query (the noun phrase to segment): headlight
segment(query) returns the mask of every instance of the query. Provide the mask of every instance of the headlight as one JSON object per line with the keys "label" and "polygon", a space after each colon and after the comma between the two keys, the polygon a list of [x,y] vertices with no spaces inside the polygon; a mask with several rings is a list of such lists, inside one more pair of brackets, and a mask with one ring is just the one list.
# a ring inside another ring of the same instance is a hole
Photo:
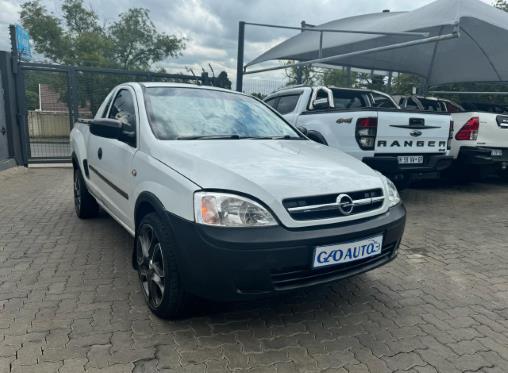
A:
{"label": "headlight", "polygon": [[194,197],[195,221],[201,224],[226,227],[247,227],[270,226],[278,225],[273,216],[262,206],[256,202],[244,197],[231,194],[211,192],[196,192]]}
{"label": "headlight", "polygon": [[385,177],[385,181],[387,188],[388,194],[388,198],[389,206],[392,207],[400,203],[401,200],[398,192],[396,187],[392,181]]}

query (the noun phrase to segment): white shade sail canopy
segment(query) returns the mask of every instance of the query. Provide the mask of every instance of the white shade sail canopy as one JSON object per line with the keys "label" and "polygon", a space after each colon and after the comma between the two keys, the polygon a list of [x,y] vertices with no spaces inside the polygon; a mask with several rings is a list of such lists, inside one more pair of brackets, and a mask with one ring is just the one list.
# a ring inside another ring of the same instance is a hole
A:
{"label": "white shade sail canopy", "polygon": [[[349,30],[383,32],[428,32],[430,37],[458,34],[447,39],[437,41],[425,42],[426,37],[419,37],[403,35],[382,35],[323,32],[321,55],[320,54],[320,32],[305,31],[281,43],[247,64],[249,66],[271,60],[286,60],[309,61],[329,57],[325,64],[335,66],[348,66],[367,69],[412,73],[426,78],[428,86],[459,82],[491,82],[508,81],[508,13],[477,0],[439,0],[411,12],[394,12],[370,14],[341,19],[317,26],[317,29]],[[368,50],[421,39],[423,44],[413,45],[364,53],[360,52]]]}

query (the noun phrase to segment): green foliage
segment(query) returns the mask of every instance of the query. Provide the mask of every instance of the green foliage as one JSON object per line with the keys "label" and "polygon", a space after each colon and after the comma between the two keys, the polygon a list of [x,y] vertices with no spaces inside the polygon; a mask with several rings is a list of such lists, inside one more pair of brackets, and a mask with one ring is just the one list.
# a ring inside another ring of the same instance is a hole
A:
{"label": "green foliage", "polygon": [[508,11],[508,1],[504,0],[496,0],[494,4],[495,7],[501,9],[505,11]]}
{"label": "green foliage", "polygon": [[267,95],[261,93],[255,92],[256,93],[251,93],[250,95],[260,100],[264,100],[264,99]]}
{"label": "green foliage", "polygon": [[116,22],[108,29],[113,48],[113,55],[122,68],[126,69],[130,68],[147,69],[155,62],[159,61],[169,56],[174,57],[181,55],[181,51],[184,47],[184,40],[180,39],[175,36],[162,33],[158,33],[156,28],[151,20],[147,9],[139,8],[133,8],[125,12],[120,14],[120,19]]}
{"label": "green foliage", "polygon": [[[315,68],[311,65],[307,65],[303,66],[297,66],[299,67],[292,66],[283,70],[285,74],[287,79],[287,85],[294,85],[298,84],[298,75],[301,74],[301,84],[309,85],[313,85],[320,81],[320,74],[319,70]],[[291,65],[296,61],[287,61],[284,65]]]}
{"label": "green foliage", "polygon": [[351,82],[348,81],[348,73],[346,69],[327,69],[323,71],[322,78],[322,84],[326,86],[347,87],[351,85],[357,78],[357,73],[352,71],[351,76]]}
{"label": "green foliage", "polygon": [[393,94],[408,95],[413,95],[413,87],[416,87],[418,90],[421,86],[421,78],[415,75],[409,74],[404,74],[402,73],[395,76],[392,83],[392,87],[391,91]]}
{"label": "green foliage", "polygon": [[185,47],[185,40],[172,35],[158,32],[150,18],[148,10],[141,8],[132,8],[120,14],[118,20],[108,27],[101,25],[97,14],[92,10],[85,7],[82,0],[64,0],[61,8],[63,20],[48,12],[39,0],[33,0],[22,3],[20,16],[22,24],[29,32],[34,42],[36,51],[55,63],[85,66],[112,67],[135,70],[150,68],[153,63],[158,62],[168,57],[177,57]]}

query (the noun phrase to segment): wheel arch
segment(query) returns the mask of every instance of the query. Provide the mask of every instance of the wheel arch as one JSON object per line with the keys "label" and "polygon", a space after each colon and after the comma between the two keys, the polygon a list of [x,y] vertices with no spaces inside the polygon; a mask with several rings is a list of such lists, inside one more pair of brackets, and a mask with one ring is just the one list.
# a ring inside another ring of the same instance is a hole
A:
{"label": "wheel arch", "polygon": [[167,215],[164,206],[160,200],[153,193],[145,191],[145,192],[140,193],[136,200],[134,211],[134,225],[135,235],[133,252],[132,259],[132,263],[134,268],[136,268],[136,260],[135,255],[136,245],[138,230],[138,226],[144,216],[150,213],[156,213],[160,219],[167,219]]}
{"label": "wheel arch", "polygon": [[318,143],[328,146],[328,143],[325,138],[319,131],[313,130],[308,130],[307,135],[308,138]]}
{"label": "wheel arch", "polygon": [[78,169],[79,167],[79,162],[77,156],[75,152],[72,152],[71,159],[72,164],[74,169]]}

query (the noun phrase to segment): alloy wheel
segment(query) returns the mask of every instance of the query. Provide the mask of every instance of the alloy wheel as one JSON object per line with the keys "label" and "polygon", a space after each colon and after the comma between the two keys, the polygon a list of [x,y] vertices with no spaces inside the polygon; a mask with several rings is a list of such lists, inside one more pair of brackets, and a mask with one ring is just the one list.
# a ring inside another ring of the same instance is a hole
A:
{"label": "alloy wheel", "polygon": [[159,307],[163,300],[165,287],[165,274],[163,253],[161,244],[152,226],[145,224],[141,226],[136,246],[136,258],[140,283],[146,299],[151,307],[155,308]]}
{"label": "alloy wheel", "polygon": [[75,173],[74,180],[74,198],[75,208],[78,214],[81,208],[81,186],[80,182],[79,175],[76,171]]}

